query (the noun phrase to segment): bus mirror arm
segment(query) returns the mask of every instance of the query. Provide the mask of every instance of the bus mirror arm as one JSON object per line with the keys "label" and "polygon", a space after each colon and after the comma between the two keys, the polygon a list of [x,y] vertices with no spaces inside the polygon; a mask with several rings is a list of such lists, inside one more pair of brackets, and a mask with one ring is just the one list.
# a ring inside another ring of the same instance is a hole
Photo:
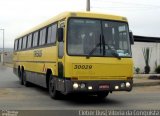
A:
{"label": "bus mirror arm", "polygon": [[133,33],[130,31],[129,34],[130,42],[133,46],[134,43],[134,40]]}
{"label": "bus mirror arm", "polygon": [[63,28],[58,28],[57,33],[58,38],[58,42],[63,42]]}

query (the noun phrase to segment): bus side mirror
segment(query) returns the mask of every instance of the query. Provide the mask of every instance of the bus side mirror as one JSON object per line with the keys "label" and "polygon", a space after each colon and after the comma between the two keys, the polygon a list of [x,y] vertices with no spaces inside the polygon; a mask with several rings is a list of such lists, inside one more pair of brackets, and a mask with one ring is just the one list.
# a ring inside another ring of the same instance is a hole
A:
{"label": "bus side mirror", "polygon": [[58,42],[63,42],[63,28],[58,28],[57,33],[58,38]]}
{"label": "bus side mirror", "polygon": [[134,40],[133,33],[131,32],[129,32],[130,43],[133,45],[134,44]]}

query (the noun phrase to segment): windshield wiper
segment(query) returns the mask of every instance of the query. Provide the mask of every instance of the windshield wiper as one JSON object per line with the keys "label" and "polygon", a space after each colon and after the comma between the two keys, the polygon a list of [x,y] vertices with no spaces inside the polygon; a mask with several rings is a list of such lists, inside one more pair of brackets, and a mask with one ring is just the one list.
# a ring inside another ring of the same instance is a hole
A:
{"label": "windshield wiper", "polygon": [[86,57],[88,59],[94,52],[97,48],[97,47],[101,46],[101,43],[98,43],[89,53]]}
{"label": "windshield wiper", "polygon": [[100,54],[102,50],[101,49],[101,45],[103,48],[103,55],[104,57],[106,53],[105,48],[106,44],[111,51],[111,54],[119,59],[121,59],[121,58],[118,53],[114,50],[107,44],[105,42],[104,36],[101,37],[101,34],[100,36],[100,41],[89,53],[86,57],[87,59],[94,53],[96,49],[100,46]]}
{"label": "windshield wiper", "polygon": [[94,53],[98,46],[99,47],[100,45],[100,54],[101,52],[101,42],[102,44],[101,39],[101,34],[100,37],[100,41],[89,53],[86,57],[87,59]]}
{"label": "windshield wiper", "polygon": [[102,37],[103,49],[103,55],[107,54],[106,53],[105,48],[106,44],[111,51],[111,54],[119,59],[121,59],[121,58],[118,53],[114,50],[112,50],[112,49],[109,45],[105,43],[104,34]]}
{"label": "windshield wiper", "polygon": [[105,56],[106,52],[105,47],[106,43],[105,42],[104,35],[102,35],[102,39],[103,51],[103,56]]}

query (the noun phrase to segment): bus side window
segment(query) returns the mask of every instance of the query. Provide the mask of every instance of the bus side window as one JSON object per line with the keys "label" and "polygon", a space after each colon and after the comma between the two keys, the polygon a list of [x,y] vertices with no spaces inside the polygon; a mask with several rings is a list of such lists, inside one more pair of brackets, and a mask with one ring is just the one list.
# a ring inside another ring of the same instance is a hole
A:
{"label": "bus side window", "polygon": [[17,39],[17,50],[18,52],[19,43],[19,39]]}
{"label": "bus side window", "polygon": [[28,35],[27,48],[31,48],[32,44],[32,34]]}
{"label": "bus side window", "polygon": [[44,45],[46,42],[46,28],[45,28],[41,30],[40,31],[40,36],[39,41],[39,45]]}
{"label": "bus side window", "polygon": [[22,38],[20,38],[19,41],[18,50],[21,50],[22,46]]}
{"label": "bus side window", "polygon": [[57,28],[57,24],[53,24],[52,26],[48,27],[48,31],[47,44],[54,43],[56,42],[56,38]]}
{"label": "bus side window", "polygon": [[33,47],[39,46],[38,45],[38,38],[39,32],[37,30],[35,33],[34,31],[33,38]]}
{"label": "bus side window", "polygon": [[15,52],[17,49],[18,43],[17,45],[18,41],[19,40],[15,40],[14,48]]}
{"label": "bus side window", "polygon": [[27,36],[25,36],[24,38],[23,36],[22,48],[23,49],[27,48],[26,47]]}
{"label": "bus side window", "polygon": [[15,39],[14,44],[14,50],[15,52],[16,41]]}

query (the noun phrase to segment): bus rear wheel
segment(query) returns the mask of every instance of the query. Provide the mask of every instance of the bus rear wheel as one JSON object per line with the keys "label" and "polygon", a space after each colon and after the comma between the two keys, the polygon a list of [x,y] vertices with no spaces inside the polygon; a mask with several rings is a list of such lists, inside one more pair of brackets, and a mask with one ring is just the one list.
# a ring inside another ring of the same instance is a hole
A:
{"label": "bus rear wheel", "polygon": [[51,98],[54,99],[59,99],[61,93],[60,92],[56,90],[55,81],[54,83],[54,78],[51,76],[50,75],[49,82],[49,93]]}
{"label": "bus rear wheel", "polygon": [[22,76],[23,84],[24,86],[29,87],[29,83],[26,79],[26,71],[24,69],[22,72]]}
{"label": "bus rear wheel", "polygon": [[23,85],[23,81],[22,70],[19,69],[18,74],[19,80],[21,85]]}

